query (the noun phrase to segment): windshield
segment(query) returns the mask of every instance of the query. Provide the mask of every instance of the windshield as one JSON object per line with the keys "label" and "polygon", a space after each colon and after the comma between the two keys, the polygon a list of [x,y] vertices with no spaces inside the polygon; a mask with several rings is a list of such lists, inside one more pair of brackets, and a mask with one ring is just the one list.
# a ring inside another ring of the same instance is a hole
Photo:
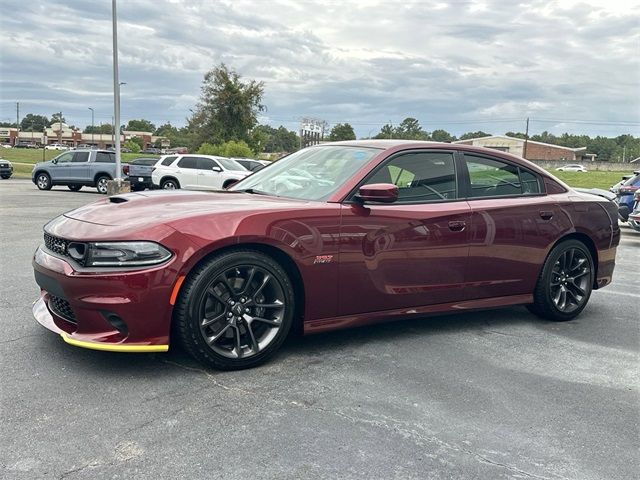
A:
{"label": "windshield", "polygon": [[227,170],[232,170],[243,171],[247,169],[234,160],[228,158],[224,158],[216,157],[216,160]]}
{"label": "windshield", "polygon": [[359,169],[381,151],[371,148],[340,146],[317,146],[298,151],[255,173],[230,188],[235,191],[250,190],[260,193],[309,200],[323,200],[335,191]]}

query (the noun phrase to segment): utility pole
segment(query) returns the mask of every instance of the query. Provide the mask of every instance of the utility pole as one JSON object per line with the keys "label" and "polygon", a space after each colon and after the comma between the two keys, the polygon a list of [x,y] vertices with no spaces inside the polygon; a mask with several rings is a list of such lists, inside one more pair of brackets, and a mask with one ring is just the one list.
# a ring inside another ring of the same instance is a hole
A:
{"label": "utility pole", "polygon": [[20,126],[19,121],[19,102],[16,102],[16,138],[14,141],[14,146],[18,143],[19,139]]}
{"label": "utility pole", "polygon": [[114,97],[114,126],[118,129],[115,138],[116,172],[116,179],[118,192],[121,184],[121,156],[120,133],[119,129],[120,121],[120,89],[118,65],[118,54],[117,31],[117,0],[112,0],[112,25],[113,47],[113,75]]}
{"label": "utility pole", "polygon": [[525,139],[523,149],[523,158],[525,158],[526,160],[527,146],[528,142],[529,122],[529,117],[527,117],[526,120],[526,124]]}
{"label": "utility pole", "polygon": [[59,115],[59,125],[58,140],[58,144],[61,144],[62,134],[62,113],[60,110]]}
{"label": "utility pole", "polygon": [[623,148],[623,155],[622,162],[625,163],[626,161],[626,145],[624,145]]}
{"label": "utility pole", "polygon": [[92,107],[88,107],[88,108],[91,112],[92,122],[91,120],[92,130],[92,137],[91,135],[92,141],[92,148],[94,145],[94,110]]}

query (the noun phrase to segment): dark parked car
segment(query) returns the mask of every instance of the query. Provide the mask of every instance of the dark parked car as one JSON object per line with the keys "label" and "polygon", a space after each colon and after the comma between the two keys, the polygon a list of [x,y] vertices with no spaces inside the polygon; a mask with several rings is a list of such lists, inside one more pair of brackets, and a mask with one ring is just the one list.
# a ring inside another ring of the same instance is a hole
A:
{"label": "dark parked car", "polygon": [[140,153],[145,154],[161,154],[161,149],[157,148],[146,148],[142,150],[141,149]]}
{"label": "dark parked car", "polygon": [[132,191],[137,191],[154,188],[151,176],[156,164],[162,160],[159,158],[136,158],[123,167],[123,171],[128,177]]}
{"label": "dark parked car", "polygon": [[32,142],[20,141],[13,147],[16,148],[38,148],[38,145]]}
{"label": "dark parked car", "polygon": [[7,160],[0,158],[0,177],[3,179],[7,179],[11,177],[13,173],[13,166],[11,162]]}
{"label": "dark parked car", "polygon": [[619,206],[619,215],[621,220],[627,221],[629,215],[633,209],[634,199],[634,194],[640,187],[640,172],[634,172],[634,175],[623,183],[623,185],[619,187],[617,194],[617,202]]}
{"label": "dark parked car", "polygon": [[556,322],[574,319],[586,306],[592,291],[611,283],[620,235],[615,204],[603,197],[575,191],[536,165],[507,153],[464,145],[394,140],[365,140],[313,146],[299,151],[236,183],[228,191],[208,192],[176,190],[117,195],[63,214],[44,226],[44,243],[36,250],[33,263],[41,295],[32,310],[37,320],[72,345],[102,350],[138,352],[167,351],[170,341],[181,343],[196,359],[221,369],[247,368],[263,362],[276,352],[292,327],[310,333],[445,312],[452,313],[511,305],[526,305],[536,315]]}

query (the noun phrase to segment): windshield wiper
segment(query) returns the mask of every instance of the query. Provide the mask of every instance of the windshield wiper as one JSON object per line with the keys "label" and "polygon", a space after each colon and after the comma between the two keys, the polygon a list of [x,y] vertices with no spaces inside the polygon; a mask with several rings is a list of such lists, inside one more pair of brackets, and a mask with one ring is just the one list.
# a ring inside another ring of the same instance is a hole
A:
{"label": "windshield wiper", "polygon": [[262,195],[275,196],[274,194],[267,192],[251,188],[246,188],[248,189],[244,189],[234,190],[234,191],[252,194]]}

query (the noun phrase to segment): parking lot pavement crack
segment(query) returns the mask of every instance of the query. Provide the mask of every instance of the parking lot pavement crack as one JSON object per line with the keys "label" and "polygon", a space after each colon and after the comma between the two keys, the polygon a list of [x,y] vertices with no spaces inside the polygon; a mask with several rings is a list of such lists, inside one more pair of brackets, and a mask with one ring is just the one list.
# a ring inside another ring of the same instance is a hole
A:
{"label": "parking lot pavement crack", "polygon": [[504,468],[510,471],[518,474],[523,476],[527,478],[531,478],[543,480],[550,480],[551,477],[547,477],[534,474],[525,471],[512,466],[500,463],[489,459],[479,454],[465,449],[461,449],[466,453],[475,457],[481,462],[500,467]]}
{"label": "parking lot pavement crack", "polygon": [[102,465],[100,464],[102,463],[93,461],[88,463],[84,465],[67,471],[61,474],[58,478],[58,480],[62,480],[65,479],[70,476],[83,471],[84,470],[88,468],[92,468]]}
{"label": "parking lot pavement crack", "polygon": [[7,340],[0,341],[0,344],[5,344],[15,342],[23,339],[32,337],[39,336],[39,334],[30,334]]}
{"label": "parking lot pavement crack", "polygon": [[254,395],[252,394],[256,393],[245,389],[237,387],[231,387],[224,384],[215,379],[215,376],[206,370],[202,368],[192,367],[168,360],[159,360],[163,363],[177,367],[185,370],[194,372],[199,373],[205,376],[211,383],[220,388],[227,391],[232,391],[237,393]]}
{"label": "parking lot pavement crack", "polygon": [[[503,468],[522,477],[543,480],[551,480],[552,477],[548,477],[531,473],[513,466],[501,463],[490,459],[469,449],[463,448],[440,439],[434,436],[426,436],[418,432],[414,429],[407,428],[403,426],[406,422],[391,418],[385,417],[384,420],[374,420],[351,416],[339,411],[324,408],[316,406],[311,406],[295,401],[289,401],[288,404],[302,408],[332,414],[341,418],[348,420],[353,423],[362,423],[376,427],[391,430],[405,437],[427,444],[436,444],[445,450],[462,453],[466,454],[483,463]],[[564,477],[554,476],[554,478],[560,479]]]}

